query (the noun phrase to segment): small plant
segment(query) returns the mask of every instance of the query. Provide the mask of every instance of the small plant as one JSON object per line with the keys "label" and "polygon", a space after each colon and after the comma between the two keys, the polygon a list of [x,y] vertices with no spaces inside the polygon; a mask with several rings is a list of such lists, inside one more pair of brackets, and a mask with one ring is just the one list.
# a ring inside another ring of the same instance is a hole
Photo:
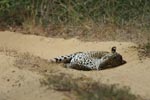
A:
{"label": "small plant", "polygon": [[139,56],[142,57],[150,57],[150,42],[148,42],[146,43],[141,46],[139,46],[140,50],[139,48]]}
{"label": "small plant", "polygon": [[149,56],[150,54],[150,42],[148,42],[145,46],[146,54],[147,52]]}

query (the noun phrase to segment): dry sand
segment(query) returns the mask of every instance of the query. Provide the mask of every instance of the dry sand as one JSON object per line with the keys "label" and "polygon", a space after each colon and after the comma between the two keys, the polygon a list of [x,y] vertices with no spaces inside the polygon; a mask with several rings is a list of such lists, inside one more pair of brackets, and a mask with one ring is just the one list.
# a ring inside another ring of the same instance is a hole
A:
{"label": "dry sand", "polygon": [[[0,48],[6,48],[16,50],[19,52],[28,52],[36,56],[40,56],[41,58],[48,59],[58,56],[80,51],[94,51],[98,50],[105,51],[110,51],[110,50],[112,46],[116,46],[117,47],[117,51],[122,54],[124,58],[127,62],[126,64],[119,67],[114,68],[100,71],[80,71],[71,69],[67,69],[59,67],[58,69],[63,72],[67,73],[71,73],[75,76],[85,75],[86,76],[91,78],[95,80],[101,81],[108,84],[117,83],[121,86],[128,86],[130,87],[132,92],[140,95],[147,98],[150,98],[150,59],[148,58],[142,60],[139,60],[139,58],[136,44],[128,42],[117,42],[113,41],[109,42],[82,42],[76,39],[68,39],[68,40],[57,38],[50,38],[38,36],[30,35],[24,35],[19,33],[15,33],[6,31],[4,32],[0,32]],[[29,70],[21,70],[17,68],[17,67],[13,65],[14,61],[14,58],[9,56],[10,55],[5,55],[5,53],[1,52],[0,55],[0,100],[63,100],[67,97],[62,93],[52,90],[45,90],[43,86],[42,88],[40,85],[39,78],[40,80],[43,76]]]}

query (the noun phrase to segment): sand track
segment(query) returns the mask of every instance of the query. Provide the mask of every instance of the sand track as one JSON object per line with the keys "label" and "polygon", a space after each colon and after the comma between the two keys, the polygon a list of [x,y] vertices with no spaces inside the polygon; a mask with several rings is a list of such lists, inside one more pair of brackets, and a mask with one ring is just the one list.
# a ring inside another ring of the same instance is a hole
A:
{"label": "sand track", "polygon": [[[149,98],[150,98],[150,59],[148,58],[145,59],[141,61],[139,59],[137,49],[137,45],[133,43],[127,42],[113,42],[115,41],[107,42],[82,42],[76,39],[68,39],[68,40],[57,38],[50,38],[38,36],[30,35],[24,35],[22,34],[5,31],[6,32],[0,32],[0,48],[6,48],[16,50],[19,52],[28,52],[36,56],[38,56],[45,59],[48,59],[61,55],[69,54],[75,52],[81,51],[102,50],[109,51],[113,45],[117,47],[117,51],[122,54],[124,58],[127,62],[127,64],[121,66],[116,68],[99,71],[79,71],[71,69],[66,69],[59,67],[60,71],[67,73],[71,73],[76,76],[81,75],[86,75],[86,76],[94,79],[95,80],[99,80],[105,83],[111,84],[112,83],[117,83],[121,85],[122,86],[129,86],[131,87],[131,91],[136,94],[139,94],[144,97]],[[65,98],[62,93],[57,93],[53,91],[49,91],[43,92],[44,91],[41,87],[40,89],[40,84],[37,80],[43,77],[34,72],[26,70],[21,70],[17,68],[13,65],[13,57],[6,56],[5,54],[1,53],[0,54],[0,60],[1,58],[0,65],[0,100],[8,100],[11,98],[15,100],[38,100],[38,98],[40,98],[39,100],[49,100],[49,98],[53,98],[53,100],[57,100]],[[23,79],[19,77],[24,76],[24,81]],[[20,89],[20,84],[23,84]],[[11,86],[13,85],[14,87]]]}

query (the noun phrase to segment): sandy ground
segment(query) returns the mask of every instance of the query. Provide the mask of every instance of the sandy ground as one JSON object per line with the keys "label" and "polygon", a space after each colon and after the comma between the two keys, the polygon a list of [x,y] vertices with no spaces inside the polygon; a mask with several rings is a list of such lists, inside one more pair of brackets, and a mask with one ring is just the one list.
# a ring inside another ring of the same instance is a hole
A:
{"label": "sandy ground", "polygon": [[[4,32],[0,32],[0,48],[6,48],[16,50],[19,52],[28,52],[36,56],[38,56],[45,59],[49,59],[58,56],[68,54],[79,51],[94,51],[98,50],[105,51],[110,51],[110,50],[112,46],[116,46],[117,47],[117,51],[122,54],[124,58],[127,62],[126,64],[119,67],[114,68],[100,71],[79,71],[71,69],[67,69],[59,67],[58,69],[63,72],[67,73],[71,73],[75,76],[77,76],[84,75],[91,78],[95,80],[101,81],[108,84],[116,83],[120,85],[121,86],[128,86],[131,88],[131,92],[138,94],[146,98],[150,98],[150,59],[146,58],[141,61],[139,58],[136,46],[136,44],[128,42],[117,42],[113,41],[109,42],[82,42],[76,39],[70,39],[66,40],[58,38],[50,38],[38,36],[30,35],[25,35],[6,31]],[[62,93],[52,90],[45,90],[43,86],[42,88],[39,81],[43,76],[35,72],[34,72],[27,70],[21,70],[14,66],[13,61],[14,63],[14,58],[4,54],[2,51],[0,54],[0,100],[51,100],[65,100],[67,97]]]}

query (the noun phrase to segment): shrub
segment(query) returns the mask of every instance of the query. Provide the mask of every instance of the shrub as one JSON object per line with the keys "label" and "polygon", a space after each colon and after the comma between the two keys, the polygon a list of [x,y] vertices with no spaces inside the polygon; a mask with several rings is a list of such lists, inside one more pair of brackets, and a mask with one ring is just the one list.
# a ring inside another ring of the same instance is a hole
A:
{"label": "shrub", "polygon": [[1,0],[0,3],[0,19],[10,24],[14,23],[17,24],[21,24],[25,21],[30,20],[32,20],[34,24],[36,23],[46,25],[52,23],[58,24],[62,23],[66,24],[67,23],[75,24],[80,23],[81,25],[82,21],[92,20],[97,23],[97,22],[106,23],[114,23],[120,25],[126,24],[128,22],[132,22],[130,23],[135,24],[135,22],[139,22],[142,25],[149,25],[150,11],[150,1],[148,0],[139,0],[135,1],[127,0],[80,0],[18,0],[20,1],[12,0]]}

